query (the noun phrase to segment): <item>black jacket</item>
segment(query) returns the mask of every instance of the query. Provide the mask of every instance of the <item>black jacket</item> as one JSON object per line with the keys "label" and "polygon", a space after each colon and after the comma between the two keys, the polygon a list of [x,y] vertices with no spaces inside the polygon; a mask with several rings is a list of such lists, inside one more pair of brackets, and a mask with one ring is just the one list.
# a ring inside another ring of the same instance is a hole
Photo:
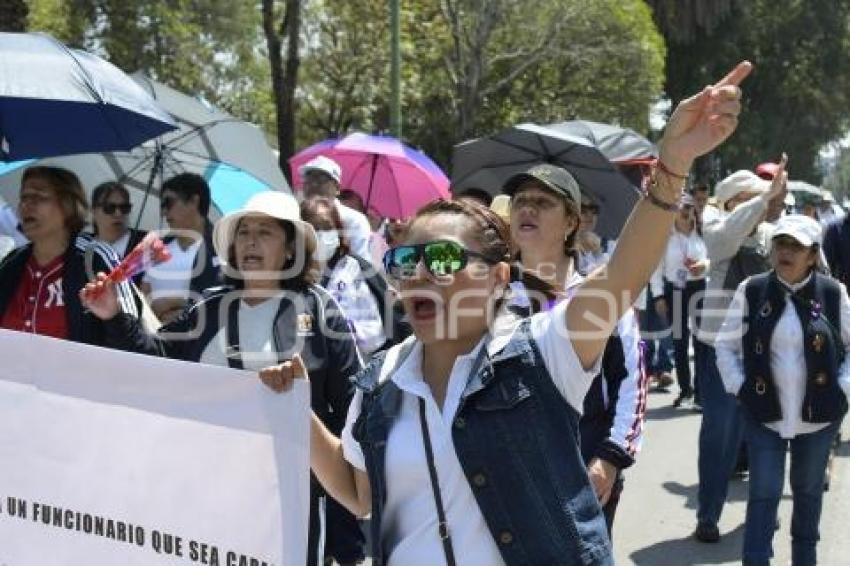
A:
{"label": "black jacket", "polygon": [[[105,324],[96,317],[84,310],[79,299],[79,291],[98,271],[108,272],[119,263],[114,251],[110,247],[96,242],[89,235],[81,234],[72,237],[64,255],[64,273],[62,281],[62,288],[70,340],[95,345],[102,346],[106,344]],[[32,254],[32,243],[12,251],[0,264],[0,318],[4,314],[17,289],[26,265]],[[122,283],[118,288],[120,305],[123,312],[134,317],[138,314],[138,306],[129,283]]]}
{"label": "black jacket", "polygon": [[[283,298],[272,329],[276,350],[281,361],[289,359],[296,353],[300,353],[309,373],[312,397],[312,406],[318,417],[338,436],[341,432],[353,391],[353,386],[350,380],[361,368],[361,360],[351,331],[337,304],[325,290],[317,286],[310,286],[302,291],[293,291]],[[229,317],[229,305],[240,296],[230,287],[219,287],[206,290],[203,300],[187,308],[178,320],[162,327],[157,335],[151,335],[144,330],[136,317],[120,314],[106,323],[109,332],[108,339],[110,346],[129,351],[198,362],[207,346]]]}
{"label": "black jacket", "polygon": [[[125,256],[131,252],[144,238],[149,233],[146,231],[129,228],[129,237],[126,249],[124,255]],[[133,280],[137,285],[141,284],[145,272],[143,272],[136,275]],[[97,240],[97,234],[88,232],[83,235],[91,238],[93,240]],[[124,256],[119,256],[119,260],[123,259]]]}

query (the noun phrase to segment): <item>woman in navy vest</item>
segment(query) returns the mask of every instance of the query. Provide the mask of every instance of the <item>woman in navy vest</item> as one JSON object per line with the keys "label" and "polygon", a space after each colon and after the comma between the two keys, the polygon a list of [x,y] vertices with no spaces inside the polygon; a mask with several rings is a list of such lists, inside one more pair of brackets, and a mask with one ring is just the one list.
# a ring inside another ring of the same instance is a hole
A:
{"label": "woman in navy vest", "polygon": [[743,408],[750,469],[750,479],[742,562],[747,565],[768,565],[773,554],[772,544],[778,504],[783,490],[786,447],[790,444],[791,462],[790,479],[793,496],[792,537],[792,561],[795,566],[815,565],[825,471],[832,441],[848,406],[846,394],[850,389],[850,364],[845,362],[845,350],[850,344],[850,300],[844,287],[834,279],[821,273],[821,226],[817,221],[802,215],[790,215],[780,219],[772,236],[771,271],[745,280],[738,288],[716,344],[717,361],[727,392],[737,396]]}
{"label": "woman in navy vest", "polygon": [[[374,564],[495,564],[608,565],[614,560],[600,508],[582,461],[577,436],[578,418],[586,391],[598,371],[599,358],[618,320],[629,307],[659,261],[675,218],[686,175],[694,158],[715,148],[735,130],[740,106],[740,84],[752,67],[744,62],[719,83],[682,102],[671,117],[659,146],[660,160],[647,195],[635,207],[606,270],[592,273],[569,300],[528,318],[515,320],[503,309],[510,281],[532,281],[511,259],[511,238],[505,222],[490,210],[470,203],[438,201],[417,212],[404,242],[384,255],[385,271],[399,281],[400,295],[416,336],[375,357],[357,379],[358,386],[341,439],[333,435],[314,416],[311,427],[311,467],[328,492],[358,515],[372,514]],[[275,389],[287,389],[295,377],[307,377],[295,360],[282,366],[278,376],[264,375],[266,383]],[[535,166],[525,172],[526,178],[554,175],[553,168]]]}

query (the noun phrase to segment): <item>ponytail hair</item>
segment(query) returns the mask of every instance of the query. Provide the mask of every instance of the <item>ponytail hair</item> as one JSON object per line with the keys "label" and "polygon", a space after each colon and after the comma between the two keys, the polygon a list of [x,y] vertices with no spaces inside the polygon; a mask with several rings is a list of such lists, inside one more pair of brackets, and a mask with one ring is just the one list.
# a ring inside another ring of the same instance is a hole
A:
{"label": "ponytail hair", "polygon": [[544,310],[548,307],[550,303],[556,300],[558,296],[554,287],[523,266],[517,260],[510,264],[511,273],[511,282],[518,282],[522,284],[529,300],[530,308],[530,314],[535,314]]}

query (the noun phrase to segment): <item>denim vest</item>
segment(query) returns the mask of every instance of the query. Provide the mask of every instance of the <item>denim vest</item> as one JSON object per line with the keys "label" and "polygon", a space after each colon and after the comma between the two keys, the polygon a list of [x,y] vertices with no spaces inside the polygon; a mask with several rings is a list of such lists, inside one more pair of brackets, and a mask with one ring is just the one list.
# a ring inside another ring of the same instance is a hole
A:
{"label": "denim vest", "polygon": [[[805,423],[829,423],[840,419],[848,410],[847,400],[837,380],[839,366],[844,357],[844,348],[841,339],[840,288],[837,282],[830,278],[814,272],[810,281],[793,295],[791,302],[797,313],[803,329],[803,345],[807,372],[806,388],[801,417]],[[782,419],[782,413],[770,363],[770,342],[776,326],[786,306],[786,296],[788,292],[772,272],[750,278],[746,285],[745,292],[747,304],[746,332],[742,340],[745,381],[738,395],[742,403],[758,422],[772,422]]]}
{"label": "denim vest", "polygon": [[[582,566],[613,564],[612,552],[603,516],[582,461],[578,439],[578,414],[563,398],[553,383],[525,320],[504,349],[491,357],[468,382],[452,425],[453,443],[459,460],[487,525],[506,564]],[[382,353],[357,377],[357,385],[364,393],[361,413],[353,426],[353,436],[359,442],[365,457],[372,495],[372,535],[375,565],[386,564],[386,546],[381,540],[381,523],[386,497],[385,459],[387,438],[394,419],[401,408],[402,392],[390,379],[378,384],[383,358]],[[442,557],[435,557],[435,563],[442,562]]]}

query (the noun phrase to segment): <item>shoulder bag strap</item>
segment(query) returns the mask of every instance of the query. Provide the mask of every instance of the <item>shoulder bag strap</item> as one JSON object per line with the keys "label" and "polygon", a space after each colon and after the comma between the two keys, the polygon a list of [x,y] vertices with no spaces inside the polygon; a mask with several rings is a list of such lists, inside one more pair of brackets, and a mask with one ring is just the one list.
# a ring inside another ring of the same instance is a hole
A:
{"label": "shoulder bag strap", "polygon": [[[419,414],[430,480],[438,517],[438,533],[443,545],[447,566],[456,566],[452,544],[437,475],[429,430],[427,425],[425,401],[419,396]],[[467,381],[471,380],[477,373],[485,359],[491,336],[487,335],[472,366]]]}
{"label": "shoulder bag strap", "polygon": [[443,545],[447,566],[456,566],[451,538],[449,532],[437,476],[430,436],[427,424],[425,411],[426,411],[424,398],[419,397],[419,414],[425,449],[430,480],[438,517],[438,533]]}
{"label": "shoulder bag strap", "polygon": [[241,354],[239,336],[239,320],[238,315],[240,299],[233,299],[228,305],[228,311],[226,333],[226,349],[225,354],[229,367],[233,369],[244,369],[243,361]]}

